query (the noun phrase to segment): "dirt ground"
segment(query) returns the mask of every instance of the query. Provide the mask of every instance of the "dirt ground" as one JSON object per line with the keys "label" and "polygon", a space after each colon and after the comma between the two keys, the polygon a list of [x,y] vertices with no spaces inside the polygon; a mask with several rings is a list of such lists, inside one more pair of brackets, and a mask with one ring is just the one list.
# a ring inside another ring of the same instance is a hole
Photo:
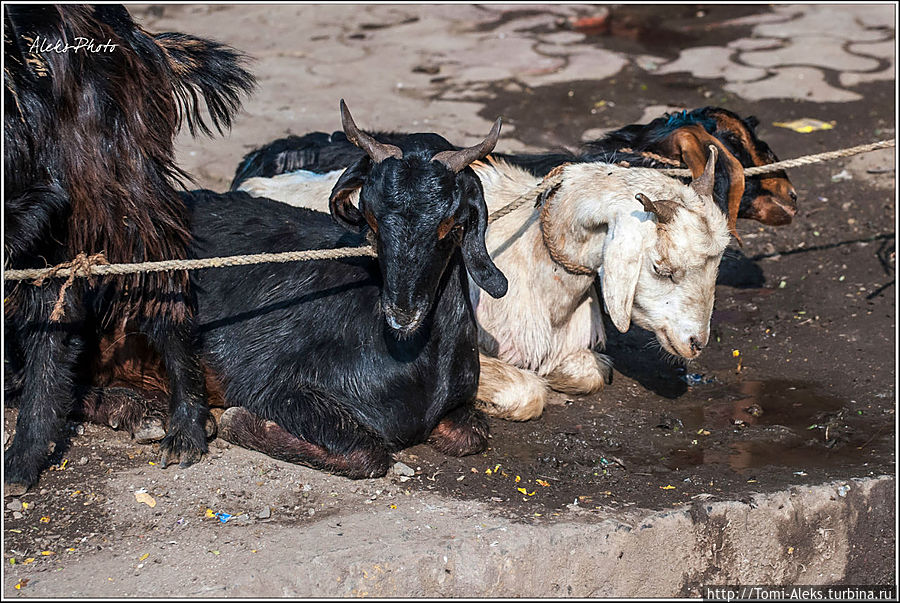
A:
{"label": "dirt ground", "polygon": [[[30,493],[3,503],[4,596],[65,596],[103,593],[109,596],[214,596],[232,593],[225,585],[252,555],[280,556],[274,535],[282,528],[328,524],[335,539],[341,537],[341,517],[350,512],[372,510],[374,538],[395,521],[415,521],[419,509],[446,499],[519,522],[544,523],[580,509],[602,514],[612,509],[677,507],[697,500],[738,500],[788,487],[895,473],[896,411],[895,159],[891,150],[791,170],[801,209],[790,226],[774,228],[741,221],[743,248],[732,243],[722,263],[709,346],[698,360],[682,367],[661,359],[650,334],[635,328],[623,336],[611,329],[608,349],[616,368],[613,383],[598,395],[570,398],[559,394],[541,418],[524,424],[490,420],[492,442],[486,453],[457,460],[420,445],[395,455],[406,467],[381,479],[352,481],[280,462],[215,440],[207,457],[190,469],[154,467],[155,450],[105,426],[72,424],[72,440]],[[826,84],[858,94],[858,100],[759,98],[733,92],[724,78],[647,70],[647,60],[666,65],[690,47],[722,47],[751,35],[755,23],[779,23],[767,5],[612,7],[613,27],[585,33],[572,29],[573,18],[602,12],[598,6],[461,8],[453,29],[433,42],[452,54],[453,41],[504,30],[542,41],[581,33],[566,60],[592,49],[629,59],[611,75],[527,84],[517,77],[461,75],[465,62],[435,69],[421,50],[404,58],[411,89],[400,89],[391,81],[368,87],[372,99],[348,101],[361,126],[410,130],[423,126],[401,122],[409,115],[436,115],[428,125],[459,144],[475,139],[498,114],[505,118],[500,150],[570,148],[599,131],[652,118],[667,108],[693,108],[713,104],[760,118],[759,136],[783,159],[895,137],[895,79],[842,84],[840,67],[820,69]],[[270,42],[291,29],[265,35],[249,26],[257,19],[278,20],[280,12],[300,13],[299,7],[261,7],[135,5],[131,11],[153,32],[173,29],[214,37],[258,57],[260,88],[225,140],[181,140],[182,165],[205,186],[223,191],[242,153],[285,133],[337,129],[339,89],[312,90],[318,79],[288,78],[300,52],[286,42],[278,57]],[[343,16],[338,33],[323,27],[321,41],[404,33],[403,27],[448,18],[449,6],[308,7]],[[138,578],[185,555],[187,542],[208,561],[209,576],[185,575],[145,593]],[[894,544],[872,541],[870,582],[893,583]],[[309,23],[298,34],[305,59],[341,70],[347,46],[335,46],[331,55],[313,45]],[[834,124],[832,129],[805,134],[772,125],[811,116]],[[14,431],[16,410],[6,408],[4,444]],[[396,105],[373,111],[368,102],[396,100]],[[868,27],[892,42],[894,28]],[[304,116],[285,117],[326,98]],[[553,74],[555,62],[534,77]],[[363,84],[374,78],[357,74]]]}

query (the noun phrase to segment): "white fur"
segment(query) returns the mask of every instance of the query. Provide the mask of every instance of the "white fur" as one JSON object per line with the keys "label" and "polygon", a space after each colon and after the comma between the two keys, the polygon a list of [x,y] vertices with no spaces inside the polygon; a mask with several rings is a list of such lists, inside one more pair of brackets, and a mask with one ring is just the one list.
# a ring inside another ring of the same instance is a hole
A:
{"label": "white fur", "polygon": [[[701,198],[694,189],[651,169],[627,168],[597,162],[566,165],[559,188],[551,198],[551,237],[568,259],[594,269],[600,278],[604,304],[616,328],[624,333],[632,322],[655,333],[662,347],[673,354],[694,358],[699,352],[691,348],[690,337],[705,347],[708,338],[718,265],[729,238],[725,217],[709,196]],[[508,419],[523,420],[541,415],[550,388],[579,395],[597,391],[611,376],[610,358],[590,350],[606,343],[600,303],[596,295],[593,276],[570,274],[551,259],[542,239],[537,210],[531,200],[489,226],[485,242],[493,260],[509,281],[509,292],[501,299],[490,298],[472,284],[472,299],[479,326],[479,344],[483,353],[479,397],[486,412]],[[254,194],[327,211],[327,199],[339,172],[313,177],[307,172],[295,172],[270,179],[253,178],[240,187]],[[525,171],[498,160],[472,164],[483,185],[487,204],[491,213],[532,190],[542,181]],[[634,196],[640,192],[655,201],[669,199],[680,205],[671,222],[661,226]],[[654,264],[675,275],[675,283],[654,273]]]}

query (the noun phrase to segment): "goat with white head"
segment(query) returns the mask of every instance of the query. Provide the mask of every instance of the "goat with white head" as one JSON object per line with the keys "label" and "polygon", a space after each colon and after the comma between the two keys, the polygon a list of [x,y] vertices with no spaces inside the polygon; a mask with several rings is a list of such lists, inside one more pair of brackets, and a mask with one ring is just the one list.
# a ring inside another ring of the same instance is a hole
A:
{"label": "goat with white head", "polygon": [[598,274],[604,305],[616,329],[625,333],[632,322],[654,333],[662,348],[677,357],[696,358],[708,341],[718,265],[730,238],[726,218],[712,199],[716,150],[712,147],[705,171],[688,187],[652,169],[628,168],[599,163],[568,164],[551,174],[543,184],[526,172],[498,161],[474,165],[492,210],[535,188],[543,189],[544,212],[526,206],[491,224],[486,242],[493,260],[509,279],[509,292],[505,300],[492,300],[473,289],[483,358],[479,397],[489,412],[505,418],[523,420],[540,415],[550,388],[580,395],[597,391],[612,378],[610,358],[591,349],[605,344],[603,321],[593,283]]}
{"label": "goat with white head", "polygon": [[[482,184],[488,208],[492,212],[523,196],[541,197],[546,208],[522,206],[489,225],[485,242],[493,261],[509,280],[509,293],[497,300],[470,287],[478,323],[481,370],[478,399],[486,412],[505,419],[526,420],[541,415],[550,388],[572,394],[594,393],[611,380],[612,361],[592,348],[605,346],[603,318],[593,282],[599,276],[604,305],[616,329],[625,333],[632,322],[654,333],[664,351],[688,359],[696,358],[708,341],[718,265],[729,240],[728,220],[712,199],[717,149],[711,146],[706,169],[687,186],[653,169],[621,167],[599,162],[562,165],[544,179],[497,159],[472,165]],[[241,189],[298,205],[319,207],[334,176],[299,171],[270,178],[251,178],[242,183]]]}

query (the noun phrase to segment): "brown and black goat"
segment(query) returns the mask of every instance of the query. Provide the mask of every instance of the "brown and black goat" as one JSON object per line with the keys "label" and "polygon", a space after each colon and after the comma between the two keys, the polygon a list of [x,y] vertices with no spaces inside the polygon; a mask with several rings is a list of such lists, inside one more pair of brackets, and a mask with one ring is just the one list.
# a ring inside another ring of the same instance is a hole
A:
{"label": "brown and black goat", "polygon": [[[228,128],[240,105],[240,96],[254,88],[254,78],[242,67],[243,55],[219,43],[178,33],[149,34],[135,22],[124,7],[116,5],[4,5],[4,177],[4,267],[39,268],[71,260],[79,254],[100,254],[111,263],[148,261],[185,257],[190,241],[187,210],[176,189],[190,178],[174,164],[174,137],[185,120],[192,133],[212,131],[200,115],[200,97],[205,103],[214,129]],[[193,348],[195,303],[186,273],[170,272],[77,281],[62,291],[62,280],[46,279],[40,287],[28,283],[4,284],[6,400],[19,408],[15,436],[4,460],[5,494],[21,493],[36,482],[53,447],[62,440],[66,418],[91,394],[76,386],[102,335],[118,330],[144,338],[158,351],[168,370],[170,390],[168,430],[161,442],[161,462],[195,463],[205,451],[209,417],[201,367]],[[60,295],[66,306],[62,320],[51,320],[51,311]]]}

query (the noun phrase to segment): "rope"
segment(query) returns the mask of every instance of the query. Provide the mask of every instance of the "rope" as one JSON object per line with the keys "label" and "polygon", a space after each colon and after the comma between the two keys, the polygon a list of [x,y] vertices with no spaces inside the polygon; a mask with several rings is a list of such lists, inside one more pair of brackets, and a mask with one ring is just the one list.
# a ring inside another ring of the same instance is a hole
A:
{"label": "rope", "polygon": [[70,276],[70,278],[94,275],[123,275],[141,272],[157,272],[171,270],[188,270],[268,263],[281,263],[312,260],[322,260],[364,256],[375,257],[375,250],[370,246],[365,246],[293,252],[269,253],[197,259],[171,260],[125,264],[94,263],[90,265],[88,270],[72,269],[73,261],[49,268],[35,269],[7,270],[4,274],[4,280],[23,280],[36,279],[35,284],[40,285],[45,278]]}
{"label": "rope", "polygon": [[[41,285],[45,278],[69,277],[63,287],[68,288],[74,278],[109,275],[122,275],[143,272],[157,272],[171,270],[188,270],[268,263],[282,263],[298,261],[333,259],[364,256],[375,257],[375,250],[371,246],[243,255],[225,257],[133,263],[129,264],[108,264],[101,253],[86,257],[83,252],[73,260],[49,268],[4,270],[4,281],[18,281],[34,279],[34,284]],[[764,166],[744,169],[745,177],[774,172],[789,168],[818,163],[894,146],[894,140],[886,140],[869,144],[782,161]],[[554,169],[535,189],[524,194],[489,216],[488,224],[507,215],[535,196],[544,194],[559,183],[564,165]],[[692,175],[688,169],[661,169],[664,174],[675,177]]]}
{"label": "rope", "polygon": [[[895,140],[884,140],[868,144],[832,151],[815,154],[756,167],[744,168],[745,177],[777,172],[785,169],[803,166],[828,161],[895,146]],[[675,177],[680,176],[692,176],[689,169],[672,169],[660,168],[666,175]]]}
{"label": "rope", "polygon": [[565,163],[552,169],[536,187],[522,194],[511,202],[491,214],[488,218],[488,225],[499,219],[511,213],[526,203],[554,188],[562,182],[562,171],[571,163]]}
{"label": "rope", "polygon": [[[681,162],[658,154],[647,151],[643,152],[639,153],[642,157],[648,158],[663,164],[675,167],[681,167]],[[620,149],[620,152],[627,153],[633,153],[634,151],[630,148],[627,147]]]}
{"label": "rope", "polygon": [[68,272],[68,277],[60,289],[56,302],[50,316],[50,322],[57,322],[63,317],[65,310],[65,295],[68,289],[73,283],[76,276],[83,276],[92,281],[91,272],[94,266],[103,265],[109,265],[102,253],[95,254],[88,256],[82,251],[72,261],[63,263],[51,268],[49,273],[44,276],[38,278],[33,282],[37,286],[42,286],[44,278],[51,278],[55,276],[62,276],[61,272]]}
{"label": "rope", "polygon": [[543,204],[539,213],[540,226],[543,242],[552,260],[565,269],[569,273],[577,275],[588,275],[592,276],[596,273],[592,268],[579,264],[568,259],[556,245],[556,243],[549,237],[548,233],[550,229],[550,216],[551,200],[555,193],[559,185],[557,185],[543,192],[538,202]]}

